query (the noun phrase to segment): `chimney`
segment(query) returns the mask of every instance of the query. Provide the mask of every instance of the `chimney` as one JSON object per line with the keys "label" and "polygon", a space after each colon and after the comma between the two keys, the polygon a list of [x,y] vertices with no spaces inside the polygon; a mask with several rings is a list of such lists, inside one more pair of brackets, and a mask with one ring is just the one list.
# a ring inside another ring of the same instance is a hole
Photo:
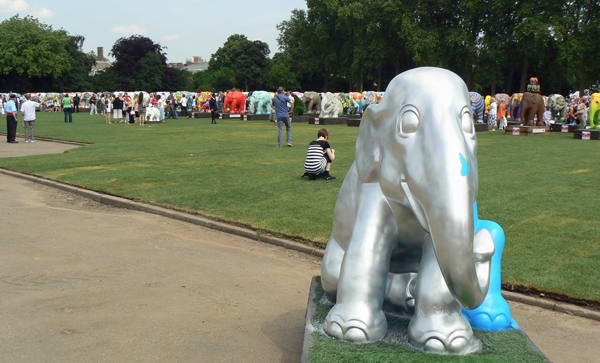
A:
{"label": "chimney", "polygon": [[103,47],[98,47],[97,50],[97,56],[99,61],[100,61],[104,60],[103,53]]}

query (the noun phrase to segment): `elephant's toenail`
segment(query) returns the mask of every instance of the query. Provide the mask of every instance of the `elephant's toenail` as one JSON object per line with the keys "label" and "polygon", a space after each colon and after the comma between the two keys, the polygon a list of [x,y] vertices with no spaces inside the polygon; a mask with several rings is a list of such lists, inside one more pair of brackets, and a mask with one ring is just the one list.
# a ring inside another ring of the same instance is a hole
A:
{"label": "elephant's toenail", "polygon": [[360,329],[356,328],[350,328],[346,333],[344,339],[351,342],[364,343],[368,341],[368,339],[364,331]]}
{"label": "elephant's toenail", "polygon": [[327,330],[330,335],[337,338],[342,339],[343,337],[343,331],[341,327],[338,323],[334,322],[332,322]]}
{"label": "elephant's toenail", "polygon": [[464,337],[458,337],[453,340],[452,341],[449,346],[449,351],[454,353],[458,353],[460,352],[467,346],[468,342]]}
{"label": "elephant's toenail", "polygon": [[432,338],[427,341],[424,346],[425,350],[429,352],[436,353],[442,353],[446,351],[444,344],[439,340],[434,338]]}

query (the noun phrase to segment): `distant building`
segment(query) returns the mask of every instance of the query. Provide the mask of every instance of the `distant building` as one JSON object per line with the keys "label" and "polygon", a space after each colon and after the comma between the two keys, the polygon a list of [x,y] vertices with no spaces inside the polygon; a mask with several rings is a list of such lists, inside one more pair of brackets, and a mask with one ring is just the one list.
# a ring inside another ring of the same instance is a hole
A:
{"label": "distant building", "polygon": [[97,50],[97,56],[96,65],[93,66],[89,74],[92,76],[94,76],[104,72],[105,70],[111,66],[111,65],[103,55],[103,47],[98,47]]}
{"label": "distant building", "polygon": [[192,73],[195,73],[206,70],[208,67],[208,62],[205,62],[201,56],[195,56],[190,59],[186,59],[186,63],[168,63],[169,67],[177,69],[186,70]]}

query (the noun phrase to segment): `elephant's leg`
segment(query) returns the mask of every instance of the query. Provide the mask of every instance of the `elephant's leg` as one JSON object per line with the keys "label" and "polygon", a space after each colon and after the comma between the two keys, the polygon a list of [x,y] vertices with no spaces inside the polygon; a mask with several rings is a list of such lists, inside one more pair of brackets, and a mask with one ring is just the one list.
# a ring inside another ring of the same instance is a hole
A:
{"label": "elephant's leg", "polygon": [[415,314],[411,320],[408,329],[408,336],[411,343],[428,351],[439,353],[462,353],[471,345],[473,333],[472,328],[463,315],[459,304],[450,293],[438,264],[431,237],[428,234],[424,241],[422,258],[415,286]]}
{"label": "elephant's leg", "polygon": [[393,312],[412,315],[414,311],[415,304],[414,293],[415,284],[417,273],[404,273],[400,274],[394,273],[389,273],[386,288],[384,302],[386,308],[390,308]]}
{"label": "elephant's leg", "polygon": [[326,332],[336,338],[353,342],[367,343],[377,341],[385,336],[387,329],[387,323],[382,308],[391,255],[392,251],[397,240],[397,227],[391,210],[378,184],[363,184],[359,199],[358,208],[349,244],[343,259],[339,277],[336,304],[327,316],[324,327]]}
{"label": "elephant's leg", "polygon": [[336,300],[338,283],[343,259],[345,252],[335,239],[333,233],[329,240],[323,257],[321,273],[321,282],[325,293],[330,301],[335,302]]}

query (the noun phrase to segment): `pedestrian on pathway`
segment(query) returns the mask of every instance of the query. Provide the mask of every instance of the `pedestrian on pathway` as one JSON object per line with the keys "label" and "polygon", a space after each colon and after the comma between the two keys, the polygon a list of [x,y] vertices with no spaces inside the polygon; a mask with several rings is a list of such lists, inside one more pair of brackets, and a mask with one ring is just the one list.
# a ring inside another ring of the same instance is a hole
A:
{"label": "pedestrian on pathway", "polygon": [[278,133],[278,142],[277,146],[278,148],[282,147],[283,127],[285,123],[285,127],[286,126],[287,144],[288,147],[292,147],[292,138],[290,116],[291,113],[288,108],[287,103],[292,102],[292,98],[289,97],[284,94],[284,87],[279,87],[276,94],[273,98],[272,102],[275,107],[277,117]]}
{"label": "pedestrian on pathway", "polygon": [[40,103],[31,100],[31,95],[27,94],[24,96],[26,100],[22,105],[21,110],[24,119],[25,139],[25,143],[32,142],[36,142],[34,136],[34,130],[36,118],[36,108],[40,107]]}
{"label": "pedestrian on pathway", "polygon": [[15,140],[16,138],[16,131],[18,118],[17,117],[16,96],[15,94],[10,94],[9,99],[5,106],[6,117],[7,121],[7,143],[19,143]]}
{"label": "pedestrian on pathway", "polygon": [[62,100],[62,107],[64,112],[65,118],[65,123],[67,123],[67,119],[68,119],[68,123],[72,123],[72,99],[68,93],[67,93],[63,99]]}

